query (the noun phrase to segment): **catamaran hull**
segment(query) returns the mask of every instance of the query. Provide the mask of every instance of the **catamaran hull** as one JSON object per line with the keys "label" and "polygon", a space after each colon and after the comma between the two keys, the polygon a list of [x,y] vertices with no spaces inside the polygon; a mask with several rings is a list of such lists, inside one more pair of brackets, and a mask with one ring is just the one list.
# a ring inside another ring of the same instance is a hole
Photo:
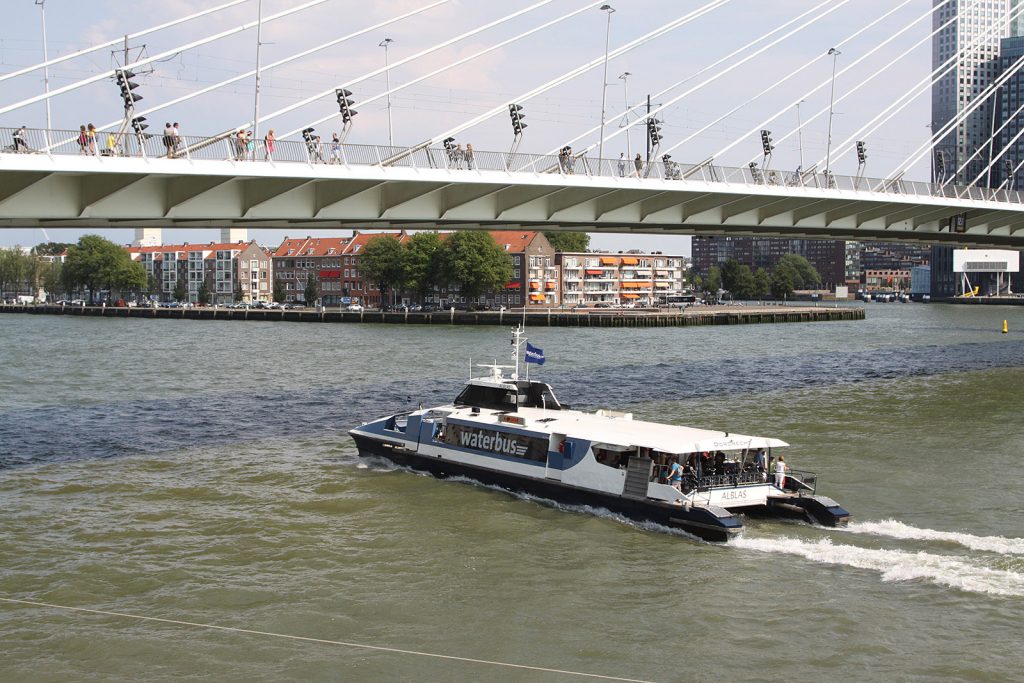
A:
{"label": "catamaran hull", "polygon": [[720,509],[716,512],[704,507],[686,507],[654,501],[618,496],[573,486],[549,479],[532,478],[436,457],[425,456],[413,451],[357,433],[352,433],[361,457],[381,457],[404,467],[429,473],[439,478],[462,477],[515,492],[520,492],[568,505],[602,508],[636,521],[646,521],[682,530],[707,541],[725,542],[739,533],[743,527],[739,519]]}

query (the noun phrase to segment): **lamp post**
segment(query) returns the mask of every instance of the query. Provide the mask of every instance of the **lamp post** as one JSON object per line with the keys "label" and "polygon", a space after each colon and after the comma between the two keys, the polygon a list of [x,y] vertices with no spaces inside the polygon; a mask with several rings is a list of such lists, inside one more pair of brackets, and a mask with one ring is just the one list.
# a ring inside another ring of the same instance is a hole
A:
{"label": "lamp post", "polygon": [[[262,9],[263,0],[259,0],[258,5],[258,17],[256,43],[256,72],[255,77],[253,131],[252,160],[256,160],[256,149],[259,138],[260,89],[261,83],[261,60],[263,16]],[[268,151],[264,150],[265,157]]]}
{"label": "lamp post", "polygon": [[379,47],[383,47],[385,54],[385,73],[386,79],[387,101],[388,122],[389,134],[389,146],[394,147],[393,132],[392,109],[390,75],[388,50],[390,45],[394,40],[388,37],[383,40],[379,43]]}
{"label": "lamp post", "polygon": [[620,127],[627,126],[626,134],[626,142],[627,146],[626,155],[629,160],[632,157],[631,152],[630,130],[628,127],[629,101],[628,96],[628,79],[632,74],[627,71],[617,77],[623,81],[624,93],[624,102],[625,106],[623,120],[620,124]]}
{"label": "lamp post", "polygon": [[[47,36],[45,12],[45,0],[35,0],[35,4],[39,6],[41,10],[42,34],[44,62],[44,88],[47,95],[49,94],[49,84],[48,65],[45,64],[48,60]],[[49,146],[49,132],[52,127],[50,98],[48,96],[45,101],[46,105],[46,117],[47,143]]]}
{"label": "lamp post", "polygon": [[833,113],[836,69],[837,59],[841,52],[835,48],[829,48],[828,55],[833,56],[833,68],[831,86],[828,129],[827,140],[827,147],[825,171],[827,182],[831,182],[830,159],[832,136]]}
{"label": "lamp post", "polygon": [[606,45],[604,65],[600,134],[598,165],[600,170],[600,164],[603,157],[604,131],[605,124],[606,106],[607,82],[610,42],[610,36],[611,16],[616,10],[609,4],[600,6],[600,10],[607,12]]}
{"label": "lamp post", "polygon": [[798,122],[798,134],[799,156],[799,164],[801,171],[803,171],[804,161],[804,153],[802,135],[802,124],[800,108],[802,104],[806,102],[806,100],[800,100],[796,105],[796,110]]}

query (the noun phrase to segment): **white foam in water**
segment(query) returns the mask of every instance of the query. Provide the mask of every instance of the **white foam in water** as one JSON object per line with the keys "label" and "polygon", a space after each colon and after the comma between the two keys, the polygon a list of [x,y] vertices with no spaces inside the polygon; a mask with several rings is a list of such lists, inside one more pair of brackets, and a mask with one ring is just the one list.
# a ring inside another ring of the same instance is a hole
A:
{"label": "white foam in water", "polygon": [[1024,555],[1024,539],[995,536],[977,536],[965,533],[940,531],[915,527],[890,519],[882,522],[852,522],[845,530],[853,533],[874,535],[906,540],[921,540],[954,543],[973,550],[997,553],[1005,555]]}
{"label": "white foam in water", "polygon": [[1024,574],[988,568],[952,557],[922,552],[915,553],[895,550],[865,548],[849,545],[835,545],[828,539],[810,542],[792,538],[755,538],[741,537],[729,543],[736,548],[762,552],[795,555],[819,563],[841,565],[880,572],[884,581],[901,581],[924,580],[935,584],[970,592],[1004,596],[1024,596]]}

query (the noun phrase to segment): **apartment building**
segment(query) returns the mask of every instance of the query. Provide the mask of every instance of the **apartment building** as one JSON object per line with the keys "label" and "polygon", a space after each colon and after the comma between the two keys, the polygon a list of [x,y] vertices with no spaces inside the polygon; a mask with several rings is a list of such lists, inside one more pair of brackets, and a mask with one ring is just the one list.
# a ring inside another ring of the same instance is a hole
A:
{"label": "apartment building", "polygon": [[142,264],[148,274],[157,280],[160,301],[172,301],[179,281],[184,281],[188,301],[198,303],[200,286],[205,282],[211,297],[211,303],[222,305],[235,301],[237,293],[244,302],[270,301],[272,293],[272,273],[270,256],[254,241],[249,242],[193,244],[146,246],[131,246],[126,248],[131,257]]}
{"label": "apartment building", "polygon": [[562,275],[562,295],[566,306],[616,306],[632,304],[639,306],[654,306],[668,302],[671,297],[683,295],[686,285],[686,260],[683,256],[632,251],[624,253],[558,253],[557,259]]}

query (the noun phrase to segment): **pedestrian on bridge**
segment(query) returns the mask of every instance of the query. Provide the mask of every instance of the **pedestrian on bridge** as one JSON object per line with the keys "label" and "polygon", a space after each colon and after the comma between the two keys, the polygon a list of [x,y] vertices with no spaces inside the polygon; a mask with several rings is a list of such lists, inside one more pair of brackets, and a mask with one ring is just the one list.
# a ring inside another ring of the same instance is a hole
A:
{"label": "pedestrian on bridge", "polygon": [[642,172],[644,163],[640,153],[638,153],[634,160],[634,164],[636,175],[639,178]]}
{"label": "pedestrian on bridge", "polygon": [[338,133],[332,133],[330,164],[342,164],[341,143]]}
{"label": "pedestrian on bridge", "polygon": [[266,135],[264,141],[265,154],[263,159],[266,161],[271,161],[274,149],[275,135],[274,130],[270,129]]}
{"label": "pedestrian on bridge", "polygon": [[624,177],[625,175],[626,164],[627,162],[624,151],[620,155],[618,162],[618,173],[619,177]]}
{"label": "pedestrian on bridge", "polygon": [[79,154],[87,154],[88,142],[88,136],[85,125],[80,125],[80,132],[77,141],[79,145],[80,149]]}
{"label": "pedestrian on bridge", "polygon": [[17,129],[13,135],[13,145],[15,153],[28,152],[27,135],[27,126],[22,126]]}
{"label": "pedestrian on bridge", "polygon": [[475,166],[475,157],[473,148],[472,144],[467,144],[465,151],[464,156],[466,162],[466,166],[468,170],[474,170]]}

